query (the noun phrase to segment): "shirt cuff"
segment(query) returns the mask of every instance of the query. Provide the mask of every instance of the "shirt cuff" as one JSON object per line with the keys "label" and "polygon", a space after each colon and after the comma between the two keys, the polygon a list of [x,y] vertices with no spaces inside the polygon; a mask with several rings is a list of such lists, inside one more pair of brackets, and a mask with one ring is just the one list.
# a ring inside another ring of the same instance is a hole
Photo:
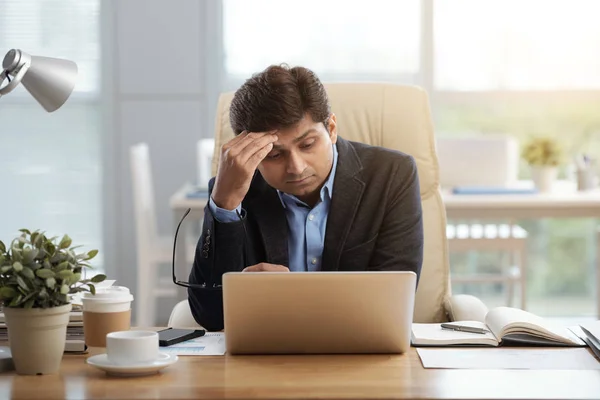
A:
{"label": "shirt cuff", "polygon": [[222,223],[235,222],[239,220],[238,214],[243,215],[242,209],[240,204],[233,210],[229,210],[223,209],[215,205],[211,197],[209,197],[209,207],[211,211],[217,220],[217,221]]}

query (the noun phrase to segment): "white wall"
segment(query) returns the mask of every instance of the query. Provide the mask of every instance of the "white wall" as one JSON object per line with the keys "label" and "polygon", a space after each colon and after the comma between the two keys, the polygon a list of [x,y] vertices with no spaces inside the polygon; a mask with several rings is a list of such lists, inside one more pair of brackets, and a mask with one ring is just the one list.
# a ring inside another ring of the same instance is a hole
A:
{"label": "white wall", "polygon": [[[183,184],[196,178],[196,142],[199,138],[212,136],[219,78],[215,71],[220,70],[218,35],[212,34],[220,30],[214,21],[220,21],[218,0],[203,1],[173,0],[167,2],[155,0],[113,0],[102,2],[105,119],[104,151],[105,255],[108,274],[123,284],[135,290],[136,276],[135,238],[129,160],[129,146],[142,141],[147,142],[150,147],[159,232],[171,238],[173,221],[168,205],[169,196]],[[159,322],[165,322],[175,299],[159,305]],[[165,265],[164,274],[170,275],[170,265]]]}

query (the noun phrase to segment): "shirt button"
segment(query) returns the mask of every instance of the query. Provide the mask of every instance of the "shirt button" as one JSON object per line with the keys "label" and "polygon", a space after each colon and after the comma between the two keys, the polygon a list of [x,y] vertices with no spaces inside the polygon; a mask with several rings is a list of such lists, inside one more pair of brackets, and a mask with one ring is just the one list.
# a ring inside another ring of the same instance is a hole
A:
{"label": "shirt button", "polygon": [[312,214],[310,214],[308,218],[310,219],[308,220],[312,220],[310,221],[314,220],[314,215]]}
{"label": "shirt button", "polygon": [[315,259],[314,257],[311,261],[312,264],[315,265],[316,265],[317,261],[316,257]]}

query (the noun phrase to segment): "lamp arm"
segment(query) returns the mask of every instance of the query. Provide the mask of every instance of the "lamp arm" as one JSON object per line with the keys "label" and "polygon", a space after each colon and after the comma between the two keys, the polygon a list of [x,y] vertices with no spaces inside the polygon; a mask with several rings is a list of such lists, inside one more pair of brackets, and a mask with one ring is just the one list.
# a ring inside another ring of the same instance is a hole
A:
{"label": "lamp arm", "polygon": [[[15,77],[4,87],[0,88],[0,97],[9,93],[21,82],[21,80],[29,68],[31,64],[30,62],[26,62],[19,70]],[[8,71],[6,70],[0,74],[0,85],[3,83],[4,79],[8,77]]]}

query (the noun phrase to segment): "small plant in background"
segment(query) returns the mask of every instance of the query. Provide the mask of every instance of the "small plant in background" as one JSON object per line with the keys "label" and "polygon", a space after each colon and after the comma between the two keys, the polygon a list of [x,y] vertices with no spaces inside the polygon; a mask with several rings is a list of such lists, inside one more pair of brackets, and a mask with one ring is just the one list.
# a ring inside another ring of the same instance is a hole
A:
{"label": "small plant in background", "polygon": [[5,307],[18,308],[47,308],[70,304],[69,294],[85,291],[95,293],[94,283],[102,282],[107,276],[99,273],[90,279],[81,279],[83,268],[93,268],[88,262],[97,255],[98,249],[85,252],[74,251],[81,246],[70,247],[73,242],[68,235],[64,235],[61,240],[57,242],[58,237],[47,238],[43,232],[20,229],[21,235],[15,238],[8,248],[0,240],[0,300]]}
{"label": "small plant in background", "polygon": [[532,166],[541,166],[556,167],[562,162],[563,152],[561,147],[556,140],[548,137],[536,137],[528,141],[523,148],[521,155],[528,164]]}

